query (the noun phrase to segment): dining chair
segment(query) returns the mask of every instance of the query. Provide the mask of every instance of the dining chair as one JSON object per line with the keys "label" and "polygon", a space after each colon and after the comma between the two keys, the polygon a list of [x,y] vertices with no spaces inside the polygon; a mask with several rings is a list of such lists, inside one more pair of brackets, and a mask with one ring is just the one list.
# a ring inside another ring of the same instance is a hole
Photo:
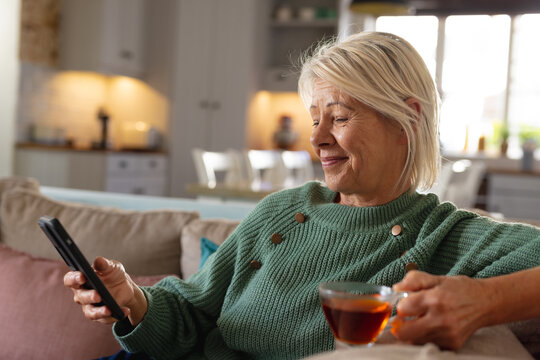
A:
{"label": "dining chair", "polygon": [[273,150],[248,150],[244,153],[249,182],[253,190],[262,190],[279,189],[284,187],[284,181],[286,177],[285,167],[279,151]]}
{"label": "dining chair", "polygon": [[449,201],[453,203],[459,208],[473,208],[476,204],[478,192],[486,170],[486,164],[482,161],[473,161],[466,159],[461,159],[454,162],[449,162],[443,165],[441,172],[439,183],[428,192],[435,192],[439,197],[440,201]]}
{"label": "dining chair", "polygon": [[196,169],[199,184],[207,186],[214,189],[218,183],[222,183],[227,186],[238,187],[245,183],[246,176],[242,174],[241,155],[238,151],[230,149],[224,152],[217,152],[207,151],[195,147],[192,151],[192,155]]}
{"label": "dining chair", "polygon": [[285,170],[286,176],[284,182],[284,187],[293,187],[314,179],[314,172],[311,157],[307,151],[303,150],[299,151],[282,151],[281,156]]}
{"label": "dining chair", "polygon": [[453,171],[452,167],[453,163],[449,161],[442,163],[439,174],[435,183],[429,190],[422,192],[427,193],[433,193],[437,195],[440,200],[444,196],[449,184],[452,177]]}

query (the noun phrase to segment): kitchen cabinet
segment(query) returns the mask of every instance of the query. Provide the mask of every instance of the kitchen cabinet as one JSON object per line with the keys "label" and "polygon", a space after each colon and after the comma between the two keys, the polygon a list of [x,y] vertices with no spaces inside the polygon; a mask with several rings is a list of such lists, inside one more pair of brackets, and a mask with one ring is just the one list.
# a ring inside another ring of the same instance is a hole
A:
{"label": "kitchen cabinet", "polygon": [[267,38],[265,42],[267,45],[263,70],[262,88],[271,91],[297,91],[297,84],[299,73],[300,58],[306,50],[310,49],[318,42],[324,39],[329,40],[337,34],[337,0],[316,0],[309,2],[271,0],[266,11]]}
{"label": "kitchen cabinet", "polygon": [[37,179],[41,185],[49,186],[113,192],[163,196],[167,195],[167,169],[168,161],[165,154],[98,151],[80,151],[68,149],[51,149],[44,147],[18,147],[16,150],[15,175],[32,177]]}
{"label": "kitchen cabinet", "polygon": [[488,181],[487,210],[493,212],[500,212],[507,218],[540,220],[540,173],[521,173],[517,172],[513,173],[505,173],[489,172]]}
{"label": "kitchen cabinet", "polygon": [[185,196],[185,186],[189,183],[197,182],[196,172],[191,153],[192,149],[198,147],[206,150],[221,151],[231,148],[241,150],[245,149],[246,139],[245,130],[250,97],[256,89],[258,76],[256,39],[258,27],[256,21],[260,0],[179,0],[177,9],[176,50],[172,98],[172,115],[170,152],[171,156],[171,196]]}
{"label": "kitchen cabinet", "polygon": [[147,154],[127,154],[119,153],[108,155],[106,160],[107,164],[107,168],[105,190],[111,192],[128,193],[161,196],[166,195],[167,160],[165,155]]}
{"label": "kitchen cabinet", "polygon": [[70,0],[62,1],[60,29],[60,67],[65,70],[92,71],[115,75],[122,75],[134,77],[140,77],[144,71],[145,14],[146,0]]}

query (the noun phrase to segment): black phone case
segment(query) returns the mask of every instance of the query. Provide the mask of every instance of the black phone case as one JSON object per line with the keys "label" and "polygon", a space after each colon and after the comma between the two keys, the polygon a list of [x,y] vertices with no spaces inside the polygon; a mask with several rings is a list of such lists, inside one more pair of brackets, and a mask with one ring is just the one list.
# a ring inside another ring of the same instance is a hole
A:
{"label": "black phone case", "polygon": [[111,311],[113,317],[121,321],[126,317],[120,307],[111,295],[103,283],[99,278],[77,246],[71,238],[58,219],[48,216],[44,216],[39,219],[39,225],[69,267],[73,270],[82,272],[87,280],[85,287],[97,290],[102,299],[101,303],[94,305],[99,306],[106,305]]}

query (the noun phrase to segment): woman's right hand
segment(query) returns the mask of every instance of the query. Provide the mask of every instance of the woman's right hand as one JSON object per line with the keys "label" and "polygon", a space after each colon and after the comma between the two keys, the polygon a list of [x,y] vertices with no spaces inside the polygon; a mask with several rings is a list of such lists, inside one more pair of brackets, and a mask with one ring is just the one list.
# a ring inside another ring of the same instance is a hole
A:
{"label": "woman's right hand", "polygon": [[[146,313],[148,305],[144,294],[140,288],[135,284],[125,270],[122,264],[116,261],[106,259],[102,257],[97,257],[94,262],[93,267],[97,274],[113,297],[128,317],[132,325],[135,326],[140,322]],[[75,271],[65,273],[64,280],[64,285],[72,290],[74,294],[74,301],[82,306],[82,310],[86,318],[95,321],[106,324],[118,321],[111,316],[111,311],[105,306],[93,306],[102,301],[101,297],[97,291],[93,289],[86,289],[83,286],[86,281],[85,277],[81,272]]]}

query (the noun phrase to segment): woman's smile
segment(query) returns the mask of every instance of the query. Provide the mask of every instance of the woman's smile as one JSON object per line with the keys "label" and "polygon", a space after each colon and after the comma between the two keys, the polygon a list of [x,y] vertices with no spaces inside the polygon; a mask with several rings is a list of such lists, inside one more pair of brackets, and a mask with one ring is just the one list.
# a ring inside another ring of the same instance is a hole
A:
{"label": "woman's smile", "polygon": [[330,167],[341,163],[348,160],[349,158],[345,156],[321,156],[320,158],[323,169],[324,168]]}

